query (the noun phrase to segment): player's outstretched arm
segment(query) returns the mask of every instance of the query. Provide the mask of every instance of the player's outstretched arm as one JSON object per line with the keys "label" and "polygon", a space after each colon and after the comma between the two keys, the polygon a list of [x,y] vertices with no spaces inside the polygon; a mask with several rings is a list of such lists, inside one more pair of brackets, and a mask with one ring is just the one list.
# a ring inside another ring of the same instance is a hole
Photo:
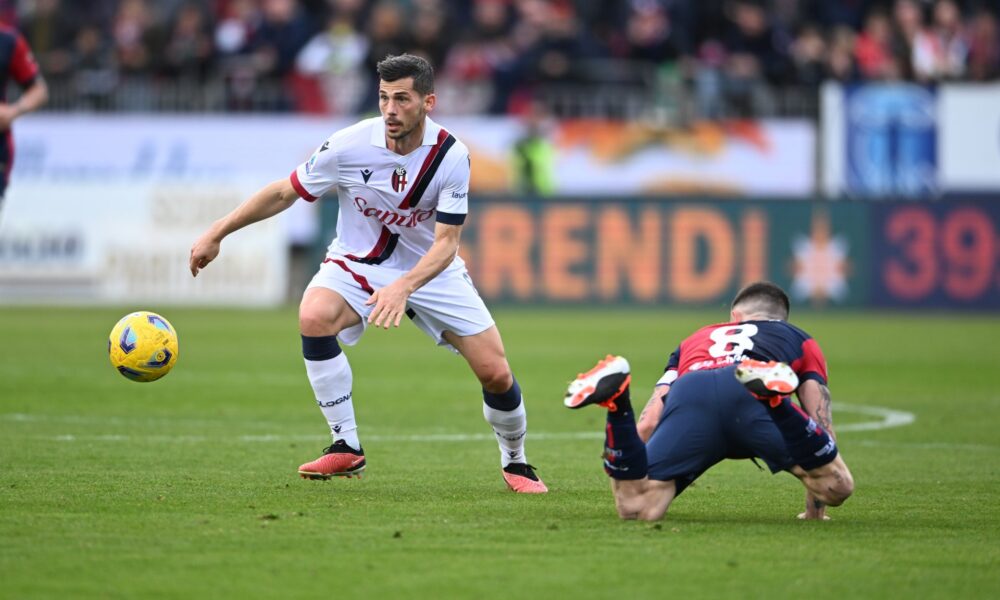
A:
{"label": "player's outstretched arm", "polygon": [[193,276],[197,276],[199,271],[210,263],[219,253],[222,240],[228,235],[248,225],[263,220],[281,212],[291,206],[299,196],[287,178],[270,183],[260,190],[227,215],[214,223],[192,246],[189,265]]}
{"label": "player's outstretched arm", "polygon": [[369,324],[388,329],[390,325],[398,327],[405,312],[407,299],[411,294],[443,271],[455,258],[458,251],[462,225],[452,225],[438,222],[435,226],[435,239],[428,251],[411,270],[389,285],[377,290],[365,303],[376,304],[368,319]]}

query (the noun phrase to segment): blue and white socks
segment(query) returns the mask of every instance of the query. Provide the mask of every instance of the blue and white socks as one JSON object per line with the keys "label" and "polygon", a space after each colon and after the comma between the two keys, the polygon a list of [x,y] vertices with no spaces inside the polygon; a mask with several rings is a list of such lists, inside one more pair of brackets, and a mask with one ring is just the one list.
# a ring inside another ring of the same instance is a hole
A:
{"label": "blue and white socks", "polygon": [[342,440],[357,451],[361,448],[358,436],[352,400],[352,392],[353,376],[347,357],[342,351],[335,336],[312,337],[303,335],[302,341],[306,370],[317,402],[329,425],[334,441]]}
{"label": "blue and white socks", "polygon": [[510,389],[505,392],[497,394],[483,390],[484,403],[483,408],[484,419],[492,426],[497,438],[501,454],[501,467],[506,467],[511,463],[527,463],[524,451],[524,444],[527,426],[526,414],[520,388],[515,378]]}

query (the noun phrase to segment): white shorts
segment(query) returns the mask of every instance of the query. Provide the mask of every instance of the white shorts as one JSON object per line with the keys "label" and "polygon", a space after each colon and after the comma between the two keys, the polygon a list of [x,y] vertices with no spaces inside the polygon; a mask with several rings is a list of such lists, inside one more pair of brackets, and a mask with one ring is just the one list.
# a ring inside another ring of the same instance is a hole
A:
{"label": "white shorts", "polygon": [[[460,337],[475,335],[492,327],[495,322],[474,286],[466,268],[447,269],[410,295],[407,302],[407,315],[415,325],[435,340],[437,344],[457,352],[442,336],[444,331],[450,331]],[[335,255],[329,255],[306,288],[320,287],[332,290],[340,294],[361,318],[361,323],[341,331],[337,337],[342,343],[353,346],[359,341],[368,324],[367,320],[375,305],[365,304],[374,291],[388,285],[406,272],[360,263]]]}

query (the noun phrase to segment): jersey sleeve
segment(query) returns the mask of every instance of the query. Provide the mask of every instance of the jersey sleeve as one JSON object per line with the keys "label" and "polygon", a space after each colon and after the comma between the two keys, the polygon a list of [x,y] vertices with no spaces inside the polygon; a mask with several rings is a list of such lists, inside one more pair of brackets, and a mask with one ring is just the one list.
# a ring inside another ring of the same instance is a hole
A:
{"label": "jersey sleeve", "polygon": [[828,383],[827,363],[819,344],[812,338],[808,338],[801,344],[802,356],[793,362],[791,365],[801,381],[812,379],[824,385]]}
{"label": "jersey sleeve", "polygon": [[456,146],[453,151],[461,150],[452,161],[451,168],[443,184],[438,198],[437,215],[437,221],[445,224],[460,225],[464,223],[468,210],[468,193],[471,170],[471,160],[467,150],[463,147]]}
{"label": "jersey sleeve", "polygon": [[681,347],[678,346],[669,358],[663,374],[656,384],[657,385],[671,385],[679,377],[679,370]]}
{"label": "jersey sleeve", "polygon": [[35,80],[38,76],[39,72],[38,66],[28,45],[22,36],[18,34],[16,40],[10,66],[10,72],[15,81],[20,85],[24,87],[29,87]]}
{"label": "jersey sleeve", "polygon": [[290,175],[291,184],[299,196],[308,201],[313,201],[325,194],[339,183],[339,172],[338,151],[331,140],[327,140],[324,144],[317,149],[308,160],[297,167]]}

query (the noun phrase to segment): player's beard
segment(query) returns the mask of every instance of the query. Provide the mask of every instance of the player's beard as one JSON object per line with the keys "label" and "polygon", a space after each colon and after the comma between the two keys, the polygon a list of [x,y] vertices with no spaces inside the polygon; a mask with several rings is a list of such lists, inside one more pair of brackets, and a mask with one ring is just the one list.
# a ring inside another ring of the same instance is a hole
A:
{"label": "player's beard", "polygon": [[[416,130],[424,120],[426,113],[423,113],[418,116],[411,127],[407,129],[400,129],[400,131],[394,134],[386,130],[386,136],[389,138],[397,141],[405,138],[414,133]],[[404,122],[400,121],[401,125],[405,124]]]}

